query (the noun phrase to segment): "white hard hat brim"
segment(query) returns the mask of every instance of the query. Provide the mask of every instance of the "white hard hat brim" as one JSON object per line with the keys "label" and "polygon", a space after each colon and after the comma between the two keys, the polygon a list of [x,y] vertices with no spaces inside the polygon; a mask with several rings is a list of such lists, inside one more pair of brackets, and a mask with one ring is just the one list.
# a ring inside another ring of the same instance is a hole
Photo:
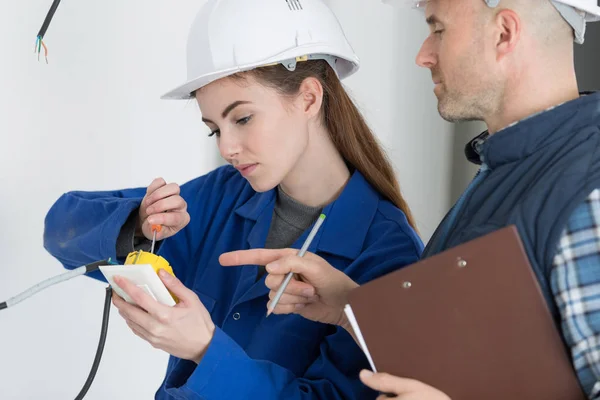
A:
{"label": "white hard hat brim", "polygon": [[596,2],[577,0],[553,0],[558,2],[575,8],[585,13],[585,20],[588,22],[595,22],[600,21],[600,5],[594,4]]}
{"label": "white hard hat brim", "polygon": [[325,54],[337,58],[338,60],[335,70],[339,78],[343,79],[355,73],[359,68],[360,61],[356,55],[340,54],[338,50],[327,45],[320,45],[313,45],[302,47],[298,47],[262,61],[246,65],[242,65],[219,71],[202,75],[192,79],[175,88],[161,96],[161,99],[184,100],[193,98],[192,93],[205,86],[222,78],[263,66],[270,65],[283,62],[283,61],[312,54]]}
{"label": "white hard hat brim", "polygon": [[212,82],[239,72],[252,69],[252,65],[247,67],[239,67],[200,76],[194,79],[188,81],[161,96],[161,99],[183,100],[193,98],[192,93]]}
{"label": "white hard hat brim", "polygon": [[[581,11],[586,13],[585,17],[587,22],[591,22],[600,21],[600,4],[596,5],[593,1],[585,0],[553,0],[573,7]],[[423,10],[428,0],[380,0],[386,4],[390,4],[402,8],[420,9]],[[486,0],[486,3],[492,7],[496,7],[500,0],[489,1],[491,0]]]}

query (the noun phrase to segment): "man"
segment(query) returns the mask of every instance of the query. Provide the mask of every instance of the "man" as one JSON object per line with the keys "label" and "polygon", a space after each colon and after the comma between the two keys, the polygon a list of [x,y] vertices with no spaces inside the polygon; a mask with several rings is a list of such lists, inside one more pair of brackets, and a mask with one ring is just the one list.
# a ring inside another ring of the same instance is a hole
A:
{"label": "man", "polygon": [[[469,143],[465,151],[469,160],[481,165],[480,171],[434,234],[423,254],[427,257],[511,224],[516,224],[541,288],[570,352],[578,379],[589,398],[600,398],[600,278],[600,186],[600,93],[579,93],[573,62],[573,42],[583,43],[586,22],[600,20],[600,6],[593,0],[431,0],[422,3],[430,32],[417,57],[417,63],[431,71],[441,116],[448,121],[482,120],[489,129]],[[253,250],[226,254],[221,257],[222,265],[266,264],[269,276],[266,282],[274,294],[288,271],[302,275],[302,281],[293,280],[278,304],[275,313],[298,313],[311,320],[346,325],[342,308],[355,283],[312,253],[298,259],[294,250]],[[399,399],[448,399],[446,395],[423,383],[382,374],[362,372],[363,382],[378,391],[396,394]]]}

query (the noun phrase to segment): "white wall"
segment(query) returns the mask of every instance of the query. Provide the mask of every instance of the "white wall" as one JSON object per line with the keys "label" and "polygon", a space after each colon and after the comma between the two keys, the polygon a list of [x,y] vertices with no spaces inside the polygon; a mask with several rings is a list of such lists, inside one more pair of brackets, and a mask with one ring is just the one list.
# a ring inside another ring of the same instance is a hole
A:
{"label": "white wall", "polygon": [[348,38],[361,60],[361,70],[345,82],[369,122],[388,152],[396,170],[402,190],[416,218],[419,230],[424,240],[428,239],[449,207],[452,125],[444,121],[439,115],[430,72],[416,65],[415,60],[419,49],[428,32],[422,12],[393,8],[378,1],[352,0],[328,0],[346,30]]}
{"label": "white wall", "polygon": [[[50,65],[37,61],[33,52],[35,38],[51,0],[0,1],[0,203],[0,251],[3,258],[0,270],[0,302],[46,278],[63,272],[61,265],[42,249],[43,219],[49,207],[65,190],[96,190],[147,185],[156,175],[180,183],[211,170],[219,162],[212,138],[207,138],[195,103],[162,101],[157,97],[185,77],[184,49],[187,30],[201,2],[196,0],[62,1],[45,39],[50,51]],[[349,37],[363,61],[363,70],[347,82],[364,111],[390,152],[399,173],[404,192],[414,210],[424,237],[428,237],[448,206],[449,127],[437,116],[429,73],[414,66],[414,58],[427,28],[419,15],[401,15],[376,1],[341,0],[332,2],[348,32]],[[83,277],[47,290],[10,309],[0,311],[0,399],[73,399],[85,381],[97,347],[105,285]],[[86,399],[150,399],[163,377],[167,356],[131,334],[113,307],[108,338],[100,369]],[[358,4],[368,7],[358,11]]]}
{"label": "white wall", "polygon": [[[185,77],[184,50],[188,27],[200,3],[195,0],[162,1],[148,0],[62,1],[46,36],[50,64],[38,63],[33,52],[34,41],[51,1],[28,0],[0,2],[0,177],[0,206],[1,238],[0,297],[2,301],[41,280],[62,272],[60,264],[46,253],[42,246],[43,218],[54,200],[66,191],[76,189],[93,190],[147,185],[156,175],[179,183],[210,170],[217,163],[214,141],[207,137],[195,103],[162,101],[158,97]],[[104,292],[104,284],[83,277],[45,291],[11,309],[0,311],[0,399],[73,399],[85,381],[95,353],[100,329]],[[105,353],[96,379],[86,399],[149,399],[162,379],[168,357],[132,335],[113,307]]]}

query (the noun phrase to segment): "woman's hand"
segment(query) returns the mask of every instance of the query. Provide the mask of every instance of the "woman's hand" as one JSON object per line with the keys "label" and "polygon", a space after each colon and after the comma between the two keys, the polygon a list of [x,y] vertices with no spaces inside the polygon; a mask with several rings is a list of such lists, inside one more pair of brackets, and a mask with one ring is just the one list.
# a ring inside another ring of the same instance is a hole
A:
{"label": "woman's hand", "polygon": [[167,306],[157,302],[142,290],[123,277],[115,277],[114,282],[125,292],[130,296],[137,305],[130,304],[113,292],[113,302],[128,325],[135,334],[148,342],[154,347],[162,350],[176,357],[193,361],[199,363],[214,334],[215,326],[211,319],[210,315],[196,294],[187,288],[175,277],[161,269],[158,274],[166,287],[179,299],[179,303],[172,307]]}
{"label": "woman's hand", "polygon": [[141,203],[139,210],[139,216],[136,231],[137,236],[144,236],[150,240],[153,238],[152,225],[161,225],[162,229],[157,234],[157,240],[161,240],[174,235],[188,224],[190,220],[190,216],[187,210],[187,203],[180,195],[180,186],[174,183],[167,184],[162,178],[157,178],[148,186],[146,194]]}

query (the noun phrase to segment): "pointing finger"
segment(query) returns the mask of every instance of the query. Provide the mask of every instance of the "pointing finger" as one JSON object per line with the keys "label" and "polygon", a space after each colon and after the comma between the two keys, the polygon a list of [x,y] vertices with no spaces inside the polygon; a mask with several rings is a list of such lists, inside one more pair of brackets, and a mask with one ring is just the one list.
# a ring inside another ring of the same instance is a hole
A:
{"label": "pointing finger", "polygon": [[297,253],[297,250],[293,249],[253,249],[249,250],[242,250],[224,253],[218,258],[222,266],[232,266],[255,265],[266,265],[272,262],[287,256],[292,255]]}

